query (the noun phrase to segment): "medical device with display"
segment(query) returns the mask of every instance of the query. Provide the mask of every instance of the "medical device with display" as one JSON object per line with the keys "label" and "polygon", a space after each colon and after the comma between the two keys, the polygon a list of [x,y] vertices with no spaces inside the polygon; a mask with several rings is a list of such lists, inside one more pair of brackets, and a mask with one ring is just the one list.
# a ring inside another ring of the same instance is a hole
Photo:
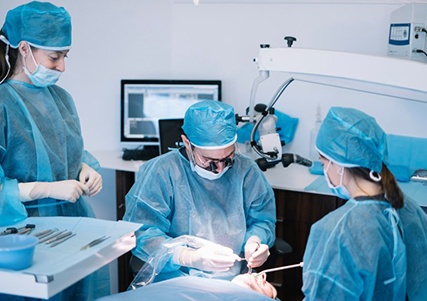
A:
{"label": "medical device with display", "polygon": [[427,4],[417,3],[414,3],[403,6],[391,13],[388,48],[388,55],[427,63]]}

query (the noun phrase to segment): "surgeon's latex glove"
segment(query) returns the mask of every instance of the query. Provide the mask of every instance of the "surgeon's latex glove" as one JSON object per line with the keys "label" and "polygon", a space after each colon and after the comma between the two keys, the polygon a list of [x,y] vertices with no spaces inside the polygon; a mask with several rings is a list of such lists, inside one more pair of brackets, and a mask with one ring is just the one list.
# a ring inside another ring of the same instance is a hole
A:
{"label": "surgeon's latex glove", "polygon": [[65,200],[74,203],[78,199],[85,193],[89,193],[89,189],[83,184],[76,180],[63,180],[65,181],[47,182],[40,182],[24,183],[28,185],[34,184],[31,190],[28,197],[32,200],[46,198],[52,198],[60,200]]}
{"label": "surgeon's latex glove", "polygon": [[212,245],[204,246],[198,249],[194,249],[185,247],[179,247],[174,250],[173,259],[174,263],[184,266],[189,267],[195,268],[200,270],[212,272],[221,272],[228,271],[234,264],[236,260],[236,256],[230,248],[216,244]]}
{"label": "surgeon's latex glove", "polygon": [[93,196],[97,194],[101,191],[102,187],[102,176],[88,165],[82,162],[82,166],[81,171],[79,175],[79,179],[80,183],[85,184],[89,190],[89,192],[85,192],[86,195]]}
{"label": "surgeon's latex glove", "polygon": [[260,240],[258,236],[251,236],[247,241],[244,248],[245,252],[245,257],[248,263],[248,267],[253,268],[259,267],[263,265],[268,258],[270,254],[268,245],[264,244],[261,244]]}

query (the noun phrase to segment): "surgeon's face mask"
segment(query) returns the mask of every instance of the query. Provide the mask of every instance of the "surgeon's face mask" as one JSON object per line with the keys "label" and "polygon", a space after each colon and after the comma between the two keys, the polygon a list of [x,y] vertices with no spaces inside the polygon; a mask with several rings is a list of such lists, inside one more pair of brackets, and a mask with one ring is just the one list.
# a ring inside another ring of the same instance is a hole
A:
{"label": "surgeon's face mask", "polygon": [[[235,153],[234,153],[227,157],[219,160],[206,160],[196,153],[192,144],[190,148],[191,156],[190,163],[192,171],[196,172],[200,176],[206,179],[211,180],[215,180],[220,178],[224,175],[226,171],[233,166]],[[224,169],[220,172],[216,172],[217,166],[219,163],[225,164]],[[202,167],[197,164],[195,156],[197,156],[202,165],[207,167]]]}
{"label": "surgeon's face mask", "polygon": [[29,78],[34,85],[38,87],[45,87],[56,84],[56,83],[59,79],[62,73],[61,71],[49,69],[42,65],[36,62],[34,57],[30,46],[27,47],[29,47],[29,51],[34,62],[36,66],[36,70],[33,73],[29,72],[28,68],[26,67],[25,60],[22,61],[24,61],[24,65],[23,69],[25,73]]}
{"label": "surgeon's face mask", "polygon": [[346,187],[342,185],[343,178],[344,172],[344,168],[343,166],[340,173],[338,170],[338,174],[340,174],[340,184],[337,186],[333,186],[333,185],[330,180],[327,173],[331,164],[331,161],[329,161],[325,171],[324,169],[324,172],[325,178],[329,188],[331,189],[332,193],[340,198],[347,200],[351,198],[351,196]]}

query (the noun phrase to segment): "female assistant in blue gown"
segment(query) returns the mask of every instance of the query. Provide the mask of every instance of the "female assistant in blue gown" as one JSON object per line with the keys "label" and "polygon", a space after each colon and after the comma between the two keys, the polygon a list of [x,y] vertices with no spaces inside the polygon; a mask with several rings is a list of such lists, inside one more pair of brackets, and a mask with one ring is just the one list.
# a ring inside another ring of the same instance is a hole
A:
{"label": "female assistant in blue gown", "polygon": [[[30,216],[73,216],[94,217],[93,211],[81,196],[86,195],[91,196],[98,193],[102,187],[102,179],[99,173],[94,170],[100,167],[97,160],[83,149],[83,142],[78,115],[72,98],[66,91],[55,84],[65,69],[65,58],[71,46],[71,17],[65,9],[46,2],[31,2],[12,9],[8,12],[0,34],[0,216],[0,226],[12,225]],[[52,300],[89,300],[94,298],[93,290],[89,289],[94,276],[92,275],[53,297]],[[109,281],[108,272],[104,269],[97,274],[104,274],[97,283],[101,295],[109,293]],[[1,300],[20,300],[15,296],[0,296]]]}
{"label": "female assistant in blue gown", "polygon": [[312,226],[304,257],[303,280],[303,290],[306,300],[406,300],[427,300],[427,216],[414,201],[403,195],[393,175],[387,167],[388,158],[386,134],[372,117],[356,109],[333,107],[328,113],[320,128],[316,143],[324,169],[326,181],[335,195],[348,200],[346,204],[326,216]]}

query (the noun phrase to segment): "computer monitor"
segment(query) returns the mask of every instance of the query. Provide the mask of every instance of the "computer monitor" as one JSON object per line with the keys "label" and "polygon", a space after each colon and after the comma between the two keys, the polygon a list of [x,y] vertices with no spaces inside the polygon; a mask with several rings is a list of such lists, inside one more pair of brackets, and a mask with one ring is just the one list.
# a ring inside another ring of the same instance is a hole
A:
{"label": "computer monitor", "polygon": [[182,143],[181,135],[183,134],[182,126],[183,124],[183,117],[178,119],[159,119],[159,153],[162,154],[166,153],[172,149],[180,147],[180,143]]}
{"label": "computer monitor", "polygon": [[129,143],[137,145],[159,145],[159,134],[158,121],[161,119],[170,119],[183,118],[186,110],[191,105],[199,101],[206,100],[221,100],[221,80],[173,80],[123,79],[121,82],[121,142],[127,144]]}

